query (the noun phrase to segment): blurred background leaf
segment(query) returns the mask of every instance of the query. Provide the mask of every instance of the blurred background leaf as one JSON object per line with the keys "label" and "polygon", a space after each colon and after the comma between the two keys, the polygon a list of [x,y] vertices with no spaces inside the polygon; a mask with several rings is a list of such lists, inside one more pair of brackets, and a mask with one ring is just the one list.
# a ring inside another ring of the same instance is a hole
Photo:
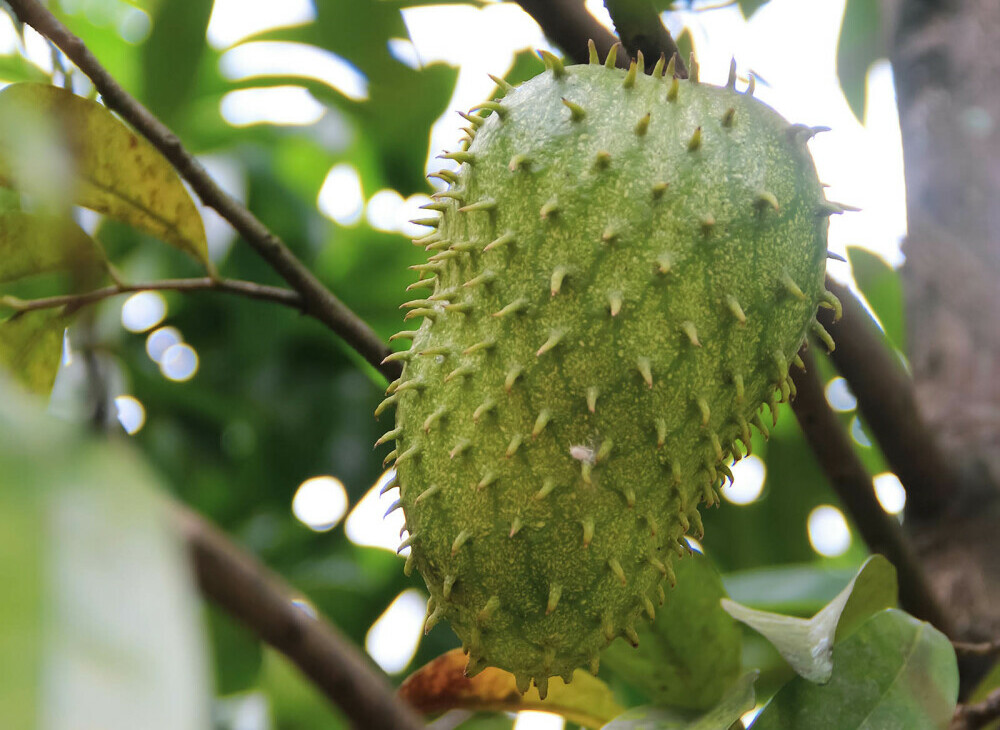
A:
{"label": "blurred background leaf", "polygon": [[859,121],[864,121],[866,106],[866,88],[868,72],[874,62],[889,55],[884,44],[880,4],[877,0],[847,0],[837,50],[837,69],[842,89],[852,111]]}
{"label": "blurred background leaf", "polygon": [[0,604],[0,667],[6,681],[0,683],[3,715],[17,727],[78,728],[80,720],[110,730],[209,729],[209,690],[204,641],[197,616],[194,587],[186,557],[169,525],[169,503],[157,491],[157,481],[133,451],[120,443],[106,443],[79,436],[72,427],[39,413],[36,406],[2,379],[0,393],[0,532],[4,537],[0,566],[4,579],[4,599]]}

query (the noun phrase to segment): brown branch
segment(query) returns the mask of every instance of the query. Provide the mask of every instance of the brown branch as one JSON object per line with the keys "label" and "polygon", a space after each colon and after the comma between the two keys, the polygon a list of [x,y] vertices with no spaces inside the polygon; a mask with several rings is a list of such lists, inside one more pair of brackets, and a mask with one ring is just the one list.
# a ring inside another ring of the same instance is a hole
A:
{"label": "brown branch", "polygon": [[843,318],[834,323],[832,311],[820,309],[819,319],[836,341],[836,348],[830,358],[849,384],[858,402],[859,409],[891,468],[907,490],[907,515],[919,519],[940,519],[943,509],[954,504],[958,479],[919,412],[911,379],[894,352],[888,347],[880,330],[863,306],[849,289],[828,277],[825,285],[843,302]]}
{"label": "brown branch", "polygon": [[605,0],[605,5],[613,19],[617,32],[629,54],[635,58],[640,50],[646,59],[656,59],[662,55],[668,59],[675,56],[676,76],[680,78],[687,78],[688,72],[676,43],[670,33],[664,26],[659,16],[650,0]]}
{"label": "brown branch", "polygon": [[949,726],[949,730],[977,730],[984,727],[994,721],[1000,719],[1000,688],[992,692],[986,699],[979,703],[959,705]]}
{"label": "brown branch", "polygon": [[[534,18],[548,38],[561,48],[576,63],[587,63],[589,59],[588,39],[593,39],[602,58],[604,58],[618,39],[587,12],[581,0],[516,0],[519,5]],[[627,65],[627,59],[619,57],[618,63],[621,67]]]}
{"label": "brown branch", "polygon": [[975,643],[969,642],[952,641],[955,651],[960,654],[989,657],[995,655],[1000,656],[1000,639],[992,641]]}
{"label": "brown branch", "polygon": [[31,300],[23,300],[10,296],[0,297],[0,305],[15,310],[15,316],[27,312],[51,308],[66,307],[74,311],[97,302],[123,294],[147,291],[177,291],[181,292],[216,291],[284,305],[305,312],[302,297],[293,290],[263,285],[248,281],[204,277],[184,279],[171,279],[145,283],[133,284],[120,283],[80,294],[61,295]]}
{"label": "brown branch", "polygon": [[839,419],[826,401],[823,385],[817,376],[815,360],[806,349],[800,353],[806,366],[806,371],[794,370],[793,377],[797,392],[792,407],[810,446],[833,487],[871,551],[883,554],[897,568],[901,606],[915,616],[931,623],[949,636],[954,635],[952,621],[930,589],[924,572],[905,537],[898,522],[881,508],[876,498],[871,477],[855,452]]}
{"label": "brown branch", "polygon": [[189,550],[198,583],[203,594],[291,660],[352,722],[355,727],[376,730],[420,730],[425,726],[412,709],[394,696],[392,688],[350,642],[325,620],[313,617],[291,602],[296,593],[280,579],[197,514],[178,505],[175,510],[177,527]]}
{"label": "brown branch", "polygon": [[20,20],[54,43],[92,81],[108,107],[117,112],[158,149],[197,193],[202,202],[226,219],[272,268],[302,297],[304,311],[321,321],[391,380],[399,376],[401,365],[394,362],[382,364],[382,360],[390,351],[373,330],[325,287],[285,244],[245,207],[222,190],[170,129],[120,86],[80,39],[76,36],[37,0],[8,0]]}

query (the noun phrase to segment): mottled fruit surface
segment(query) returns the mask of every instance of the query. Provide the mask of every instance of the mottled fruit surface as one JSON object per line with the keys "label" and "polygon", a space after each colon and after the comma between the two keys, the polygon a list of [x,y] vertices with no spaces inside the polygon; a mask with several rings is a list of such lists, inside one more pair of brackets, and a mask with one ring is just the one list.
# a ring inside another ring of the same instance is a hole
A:
{"label": "mottled fruit surface", "polygon": [[760,415],[790,394],[788,371],[811,326],[818,305],[831,302],[824,288],[827,216],[841,209],[825,200],[805,143],[815,130],[791,124],[748,94],[664,75],[662,63],[652,76],[593,64],[566,68],[550,57],[546,72],[469,115],[471,144],[449,155],[460,167],[440,174],[450,188],[435,196],[431,234],[418,241],[430,254],[408,306],[412,347],[393,356],[406,364],[380,411],[395,404],[394,457],[412,555],[431,593],[428,624],[448,620],[469,653],[469,673],[491,664],[514,672],[522,689],[586,665],[596,670],[600,650],[619,636],[635,642],[635,623],[663,600],[662,581],[673,582],[672,561],[685,552],[684,534],[701,534],[700,502],[714,503],[730,464],[750,447],[750,425],[766,429]]}

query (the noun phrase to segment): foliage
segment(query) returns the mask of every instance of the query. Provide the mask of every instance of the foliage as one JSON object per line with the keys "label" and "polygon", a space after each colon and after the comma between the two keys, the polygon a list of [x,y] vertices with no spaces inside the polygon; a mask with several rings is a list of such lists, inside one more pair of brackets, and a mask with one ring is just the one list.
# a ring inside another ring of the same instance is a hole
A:
{"label": "foliage", "polygon": [[[147,350],[149,332],[130,334],[118,325],[120,299],[27,311],[24,303],[131,282],[214,275],[280,285],[276,275],[195,201],[166,160],[100,104],[78,72],[60,89],[64,79],[12,52],[0,58],[0,79],[13,83],[0,97],[0,274],[0,366],[22,383],[0,382],[0,707],[12,727],[33,727],[41,710],[94,718],[108,728],[208,727],[210,695],[220,727],[246,703],[264,701],[273,729],[341,727],[344,720],[279,656],[224,614],[205,606],[198,624],[191,582],[169,522],[169,499],[177,499],[207,516],[283,576],[360,647],[377,617],[405,590],[425,588],[390,550],[352,543],[342,527],[310,531],[289,509],[299,484],[319,474],[341,479],[353,509],[383,473],[370,447],[382,430],[371,418],[385,382],[323,327],[293,310],[214,293],[166,293],[167,324],[199,353],[200,370],[187,383],[169,380]],[[866,555],[858,537],[840,557],[820,558],[810,545],[805,521],[815,507],[837,501],[789,413],[766,440],[754,436],[752,447],[768,469],[762,495],[747,506],[727,505],[706,515],[705,555],[677,564],[678,584],[634,651],[620,641],[605,654],[600,676],[550,690],[549,706],[580,722],[612,728],[726,728],[753,706],[774,697],[752,727],[860,728],[866,712],[907,718],[900,727],[945,727],[958,691],[954,654],[938,631],[896,610],[892,567]],[[387,187],[405,197],[434,192],[424,178],[431,126],[448,106],[459,72],[440,63],[411,68],[389,52],[388,40],[407,38],[399,8],[423,3],[392,0],[316,1],[316,19],[252,39],[306,43],[350,61],[367,79],[368,97],[356,100],[304,70],[294,76],[229,78],[219,70],[223,51],[204,42],[212,3],[124,2],[49,3],[119,81],[168,124],[214,170],[228,171],[227,185],[338,296],[385,338],[400,328],[410,266],[421,258],[402,234],[359,223],[333,224],[316,205],[330,168],[345,164],[357,171],[366,200]],[[322,120],[306,127],[230,126],[219,110],[228,93],[278,84],[303,85],[329,108]],[[863,75],[882,51],[872,36],[871,3],[849,0],[841,44],[841,81],[856,113],[863,111]],[[897,349],[906,346],[899,275],[873,255],[854,249],[849,253],[859,285]],[[146,424],[127,444],[83,434],[65,420],[106,424],[116,396],[128,394],[144,404]],[[424,636],[408,668],[455,658],[456,638],[444,624]],[[758,626],[764,609],[796,617],[768,617],[767,635],[782,651],[730,620],[718,602],[726,594],[746,607],[734,611]],[[825,685],[794,674],[782,657],[820,657]],[[152,23],[148,37],[127,41],[117,29],[137,6]],[[540,64],[523,52],[507,74],[514,82],[536,73]],[[522,709],[535,701],[507,695],[502,703],[466,704],[477,709]],[[510,727],[510,719],[496,714],[471,718],[465,727]],[[855,443],[869,468],[884,464],[876,448]],[[54,392],[44,417],[45,405],[22,394]],[[512,680],[496,670],[494,689]],[[846,429],[857,416],[850,410],[841,415]],[[764,3],[740,2],[747,15]]]}

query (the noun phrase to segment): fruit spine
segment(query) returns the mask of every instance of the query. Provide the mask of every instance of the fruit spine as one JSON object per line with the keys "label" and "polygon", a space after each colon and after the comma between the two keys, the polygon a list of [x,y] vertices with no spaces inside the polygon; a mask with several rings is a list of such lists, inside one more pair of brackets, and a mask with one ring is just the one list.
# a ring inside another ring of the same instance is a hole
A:
{"label": "fruit spine", "polygon": [[516,88],[497,80],[507,95],[466,113],[468,138],[459,151],[441,155],[460,164],[435,175],[449,185],[425,207],[439,215],[418,221],[435,230],[415,242],[431,254],[411,289],[423,292],[403,306],[419,327],[394,336],[413,340],[410,349],[389,356],[405,365],[376,414],[395,404],[397,424],[379,442],[396,441],[392,454],[411,551],[406,568],[418,567],[430,591],[426,629],[447,618],[469,654],[469,676],[491,664],[513,672],[523,692],[533,679],[543,697],[550,675],[567,679],[579,665],[596,672],[601,649],[619,636],[636,643],[635,622],[664,600],[663,578],[673,583],[672,561],[688,549],[683,536],[703,534],[698,503],[716,504],[731,462],[751,449],[751,425],[765,434],[764,405],[776,419],[777,404],[795,392],[788,372],[810,329],[832,348],[830,337],[814,318],[817,306],[840,306],[824,288],[827,217],[845,209],[824,199],[805,142],[818,130],[788,123],[769,108],[735,89],[735,70],[724,89],[674,77],[673,65],[660,62],[648,77],[641,58],[626,71],[614,68],[616,48],[602,66],[592,48],[591,65],[568,67],[543,51],[547,72]]}

